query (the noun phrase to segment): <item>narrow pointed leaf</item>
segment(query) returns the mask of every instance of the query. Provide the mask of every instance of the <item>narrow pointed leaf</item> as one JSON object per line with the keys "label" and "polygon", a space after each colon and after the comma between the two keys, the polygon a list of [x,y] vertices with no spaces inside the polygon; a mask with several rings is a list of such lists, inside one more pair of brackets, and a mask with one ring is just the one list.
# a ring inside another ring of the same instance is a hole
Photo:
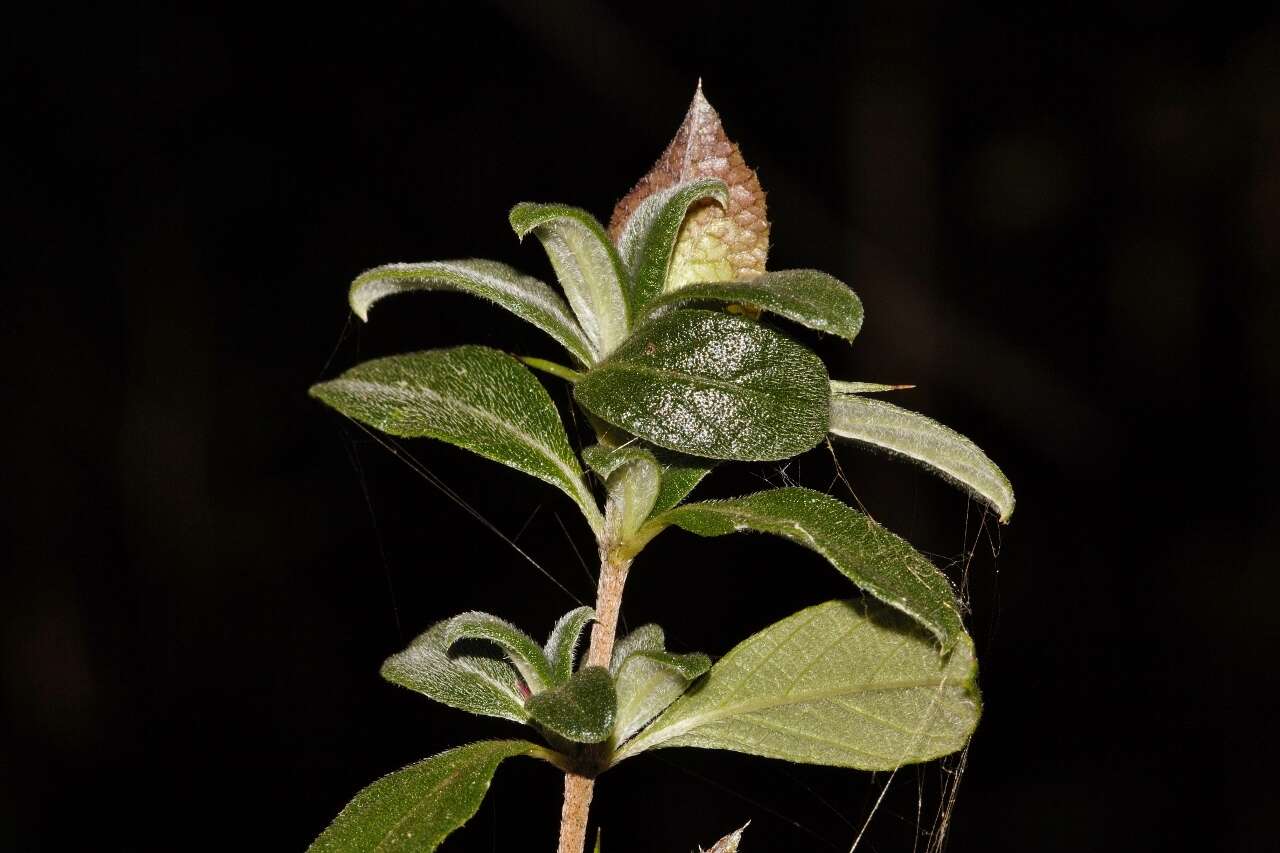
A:
{"label": "narrow pointed leaf", "polygon": [[909,390],[917,386],[909,384],[887,384],[856,381],[849,381],[831,380],[832,395],[845,395],[875,393],[879,393],[900,390]]}
{"label": "narrow pointed leaf", "polygon": [[310,847],[309,853],[426,853],[437,849],[443,840],[475,815],[488,789],[497,766],[508,757],[539,754],[543,749],[525,741],[485,741],[453,749],[389,774],[360,791]]}
{"label": "narrow pointed leaf", "polygon": [[1016,507],[1011,483],[989,457],[968,438],[925,416],[881,401],[845,394],[835,394],[831,403],[831,433],[904,456],[916,461],[969,492],[995,509],[1001,522],[1007,523]]}
{"label": "narrow pointed leaf", "polygon": [[423,694],[436,701],[470,713],[501,718],[523,723],[530,719],[519,692],[519,680],[513,667],[495,650],[466,651],[452,650],[446,631],[450,620],[445,620],[431,627],[417,638],[404,650],[388,658],[382,665],[381,674],[386,680]]}
{"label": "narrow pointed leaf", "polygon": [[745,824],[743,827],[719,840],[714,846],[704,853],[738,853],[741,838],[747,826]]}
{"label": "narrow pointed leaf", "polygon": [[939,656],[932,640],[906,617],[871,600],[833,601],[803,610],[747,639],[714,665],[710,673],[619,752],[615,762],[652,748],[679,746],[723,749],[797,762],[885,771],[947,755],[964,747],[977,723],[980,709],[972,642],[963,634],[949,655]]}
{"label": "narrow pointed leaf", "polygon": [[491,614],[475,611],[457,615],[449,620],[446,629],[446,638],[451,645],[465,638],[485,640],[498,645],[505,653],[525,681],[531,691],[536,693],[552,685],[554,681],[551,667],[541,646],[516,626]]}
{"label": "narrow pointed leaf", "polygon": [[711,311],[674,311],[637,330],[614,354],[573,386],[575,398],[587,411],[660,447],[695,456],[750,461],[786,459],[811,448],[825,437],[830,419],[829,385],[824,365],[813,353],[766,327],[739,317]]}
{"label": "narrow pointed leaf", "polygon": [[615,248],[601,225],[586,211],[568,206],[522,203],[513,208],[508,218],[520,239],[532,232],[539,238],[584,332],[598,354],[605,355],[626,336],[628,327],[628,309],[624,288],[628,278]]}
{"label": "narrow pointed leaf", "polygon": [[616,715],[616,695],[613,681],[607,669],[600,667],[589,667],[578,671],[564,684],[533,695],[525,705],[532,719],[556,734],[577,743],[598,743],[605,740],[612,732]]}
{"label": "narrow pointed leaf", "polygon": [[545,656],[551,666],[552,684],[559,685],[567,681],[572,675],[576,649],[585,626],[595,619],[595,610],[585,606],[574,609],[558,620],[551,633],[545,646]]}
{"label": "narrow pointed leaf", "polygon": [[666,281],[669,290],[694,282],[749,278],[764,272],[767,258],[769,230],[764,193],[754,172],[745,163],[737,145],[727,138],[719,117],[705,97],[699,84],[685,117],[665,152],[646,176],[617,204],[610,223],[610,234],[617,240],[646,200],[658,192],[692,180],[714,178],[724,181],[730,191],[727,203],[720,205],[704,203],[691,210],[682,224]]}
{"label": "narrow pointed leaf", "polygon": [[675,654],[666,650],[661,629],[654,624],[638,629],[619,643],[613,662],[618,700],[617,718],[614,733],[614,743],[622,744],[679,697],[693,681],[707,671],[712,664],[705,654]]}
{"label": "narrow pointed leaf", "polygon": [[336,379],[313,386],[309,393],[346,415],[388,434],[406,437],[431,437],[454,444],[556,485],[576,501],[594,528],[599,529],[601,517],[574,455],[558,413],[547,392],[530,371],[513,358],[498,351],[475,345],[375,359],[353,368]]}
{"label": "narrow pointed leaf", "polygon": [[964,634],[959,607],[946,576],[908,543],[869,518],[828,495],[805,488],[784,488],[759,492],[736,499],[686,504],[654,519],[650,524],[673,524],[701,536],[716,536],[748,530],[779,535],[820,554],[860,588],[918,621],[937,637],[944,653]]}
{"label": "narrow pointed leaf", "polygon": [[767,273],[753,279],[730,281],[693,283],[665,294],[649,307],[647,316],[654,316],[674,306],[703,302],[740,303],[763,309],[815,330],[837,335],[851,342],[862,327],[863,309],[860,300],[848,286],[824,273],[811,270],[787,270]]}
{"label": "narrow pointed leaf", "polygon": [[562,345],[583,364],[590,365],[598,355],[562,298],[548,285],[500,262],[477,259],[438,262],[390,264],[371,269],[355,279],[350,289],[349,300],[353,312],[367,322],[369,308],[385,296],[414,291],[452,291],[466,293],[492,301],[545,332]]}
{"label": "narrow pointed leaf", "polygon": [[641,204],[619,237],[619,251],[631,279],[629,299],[633,316],[637,315],[661,295],[667,287],[668,277],[680,230],[691,207],[705,200],[721,205],[729,204],[728,189],[721,180],[707,179],[682,183],[654,193]]}

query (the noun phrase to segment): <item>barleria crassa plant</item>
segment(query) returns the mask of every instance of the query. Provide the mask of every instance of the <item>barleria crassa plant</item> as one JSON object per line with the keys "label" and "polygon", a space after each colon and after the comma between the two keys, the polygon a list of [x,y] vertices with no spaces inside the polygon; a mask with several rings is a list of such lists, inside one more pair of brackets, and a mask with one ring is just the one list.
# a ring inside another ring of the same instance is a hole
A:
{"label": "barleria crassa plant", "polygon": [[[544,759],[565,773],[559,853],[583,852],[593,788],[600,775],[641,752],[677,746],[731,750],[782,760],[884,771],[962,750],[981,713],[974,650],[947,577],[901,538],[825,493],[797,487],[769,489],[729,500],[687,501],[717,463],[788,460],[834,435],[911,458],[970,491],[1007,521],[1015,505],[1009,482],[972,441],[925,417],[867,396],[895,386],[830,379],[820,357],[764,321],[776,318],[853,341],[863,321],[862,303],[845,284],[812,270],[765,271],[769,228],[762,189],[699,89],[680,129],[658,163],[617,206],[607,230],[584,210],[557,204],[518,204],[509,215],[517,235],[541,240],[564,294],[499,262],[468,260],[382,266],[357,277],[350,291],[351,308],[361,319],[385,296],[417,290],[457,290],[489,299],[546,332],[566,350],[570,364],[516,357],[484,346],[464,346],[375,359],[311,389],[313,395],[352,419],[394,436],[441,439],[544,480],[576,502],[599,544],[600,567],[596,605],[565,613],[543,643],[497,616],[471,611],[437,623],[383,664],[384,678],[457,709],[527,724],[539,740],[494,740],[460,746],[390,774],[361,791],[312,845],[315,851],[431,851],[475,813],[500,762],[519,755]],[[661,627],[649,624],[615,640],[623,589],[633,563],[651,539],[673,526],[707,538],[749,530],[781,536],[818,553],[862,591],[861,597],[815,604],[748,637],[713,664],[705,654],[669,651]],[[530,367],[569,383],[596,441],[576,456],[556,406]],[[714,850],[736,851],[741,831],[721,839]],[[581,661],[576,650],[588,624],[591,638]]]}

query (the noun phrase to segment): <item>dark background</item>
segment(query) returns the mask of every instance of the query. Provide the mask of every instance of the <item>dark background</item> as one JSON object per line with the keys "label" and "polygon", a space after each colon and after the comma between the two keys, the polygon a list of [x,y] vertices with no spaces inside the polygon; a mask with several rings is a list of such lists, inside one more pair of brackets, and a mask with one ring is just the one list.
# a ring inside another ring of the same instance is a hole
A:
{"label": "dark background", "polygon": [[[4,200],[5,498],[0,638],[0,849],[301,850],[357,789],[383,773],[462,741],[515,734],[515,727],[454,712],[378,680],[379,662],[432,622],[471,607],[494,611],[542,635],[573,600],[465,511],[361,431],[305,397],[306,386],[372,355],[470,342],[553,356],[555,345],[502,312],[458,295],[407,296],[378,310],[367,328],[349,316],[344,290],[357,272],[385,261],[487,256],[550,276],[538,246],[513,240],[504,213],[517,200],[566,201],[606,215],[671,138],[699,78],[769,193],[773,268],[818,267],[853,284],[868,312],[854,347],[808,335],[839,377],[918,383],[895,399],[970,434],[1012,477],[1020,507],[1008,529],[927,473],[845,446],[837,451],[859,500],[968,584],[987,706],[951,816],[951,851],[1263,849],[1272,838],[1277,781],[1263,754],[1276,720],[1265,686],[1276,646],[1276,509],[1265,486],[1273,469],[1280,247],[1280,20],[1218,6],[1135,3],[1104,11],[892,4],[607,6],[580,3],[351,6],[336,14],[65,11],[8,26],[4,59],[0,186]],[[603,778],[594,810],[609,852],[691,850],[752,819],[745,850],[847,850],[888,777],[675,749],[644,756]],[[706,541],[672,531],[636,563],[624,612],[629,625],[661,620],[677,648],[721,654],[753,630],[849,588],[814,555],[760,536]],[[527,478],[434,442],[409,442],[405,449],[582,600],[590,597],[590,536],[567,499]],[[553,849],[561,781],[546,765],[517,760],[501,768],[483,810],[446,850]],[[860,850],[923,850],[947,774],[936,766],[898,772]],[[700,495],[729,495],[788,477],[852,501],[822,447],[785,468],[739,466],[706,482]]]}

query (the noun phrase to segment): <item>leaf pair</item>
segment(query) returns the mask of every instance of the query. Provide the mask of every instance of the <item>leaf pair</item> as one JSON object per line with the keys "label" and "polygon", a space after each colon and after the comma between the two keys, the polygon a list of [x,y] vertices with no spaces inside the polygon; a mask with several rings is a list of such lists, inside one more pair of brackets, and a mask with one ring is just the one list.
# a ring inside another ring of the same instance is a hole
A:
{"label": "leaf pair", "polygon": [[619,640],[614,649],[610,670],[615,679],[618,699],[617,719],[612,741],[615,745],[624,743],[679,697],[691,683],[711,667],[710,659],[702,653],[676,654],[666,650],[664,633],[658,625],[645,625]]}
{"label": "leaf pair", "polygon": [[[575,651],[582,632],[595,613],[585,606],[569,612],[557,622],[545,646],[540,646],[516,626],[486,613],[470,612],[433,625],[403,651],[387,659],[382,668],[384,678],[447,705],[472,713],[536,724],[569,741],[593,744],[604,740],[612,733],[616,714],[616,698],[612,678],[602,666],[573,671]],[[503,656],[494,653],[495,646]]]}

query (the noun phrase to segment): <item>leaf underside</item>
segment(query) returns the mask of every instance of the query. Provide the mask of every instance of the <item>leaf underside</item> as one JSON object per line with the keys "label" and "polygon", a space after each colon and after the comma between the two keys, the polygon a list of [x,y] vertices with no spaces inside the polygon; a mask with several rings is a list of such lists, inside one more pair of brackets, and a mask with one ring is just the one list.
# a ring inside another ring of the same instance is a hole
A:
{"label": "leaf underside", "polygon": [[977,724],[980,708],[972,644],[967,635],[960,638],[949,655],[940,657],[932,640],[904,615],[868,599],[830,602],[803,610],[745,640],[714,665],[709,674],[617,753],[616,762],[649,749],[676,746],[722,749],[791,761],[880,771],[941,757],[963,748]]}
{"label": "leaf underside", "polygon": [[885,402],[844,393],[837,393],[832,396],[830,430],[833,435],[853,440],[912,459],[960,487],[995,509],[1001,522],[1008,523],[1015,507],[1014,494],[1009,480],[981,449],[965,436],[925,416]]}
{"label": "leaf underside", "polygon": [[335,379],[313,386],[309,393],[346,415],[395,437],[428,437],[446,441],[555,485],[575,500],[594,527],[599,525],[599,514],[551,397],[530,371],[507,354],[477,345],[379,358],[354,367]]}
{"label": "leaf underside", "polygon": [[813,353],[768,328],[745,319],[718,312],[691,310],[671,312],[636,331],[616,352],[574,386],[575,399],[591,413],[658,446],[689,455],[743,461],[769,461],[788,458],[813,447],[826,436],[830,415],[829,385],[824,365]]}
{"label": "leaf underside", "polygon": [[486,794],[497,766],[508,757],[533,754],[541,748],[525,741],[486,741],[455,748],[390,774],[360,791],[309,848],[309,853],[428,853],[435,850],[446,837],[473,817]]}
{"label": "leaf underside", "polygon": [[711,666],[710,658],[701,653],[677,654],[666,651],[664,633],[658,625],[643,625],[618,641],[610,667],[615,677],[618,700],[617,720],[614,732],[614,745],[623,743],[677,699],[694,680],[706,672]]}
{"label": "leaf underside", "polygon": [[595,362],[598,353],[574,318],[564,300],[548,285],[500,262],[476,259],[438,262],[389,264],[372,269],[357,277],[350,288],[349,299],[352,310],[363,320],[367,320],[369,308],[386,296],[415,291],[450,291],[467,293],[493,302],[545,332],[562,345],[583,365]]}
{"label": "leaf underside", "polygon": [[415,691],[443,704],[471,713],[497,717],[523,723],[530,719],[519,693],[516,671],[493,647],[476,643],[476,649],[452,649],[447,633],[450,620],[445,620],[432,626],[402,651],[389,657],[382,666],[381,673],[386,680]]}
{"label": "leaf underside", "polygon": [[948,580],[935,566],[905,541],[867,517],[824,493],[802,488],[784,488],[764,491],[734,499],[687,504],[654,519],[650,524],[673,524],[701,536],[717,536],[748,530],[776,534],[819,553],[860,588],[918,621],[937,637],[943,651],[948,651],[964,631],[959,608]]}

